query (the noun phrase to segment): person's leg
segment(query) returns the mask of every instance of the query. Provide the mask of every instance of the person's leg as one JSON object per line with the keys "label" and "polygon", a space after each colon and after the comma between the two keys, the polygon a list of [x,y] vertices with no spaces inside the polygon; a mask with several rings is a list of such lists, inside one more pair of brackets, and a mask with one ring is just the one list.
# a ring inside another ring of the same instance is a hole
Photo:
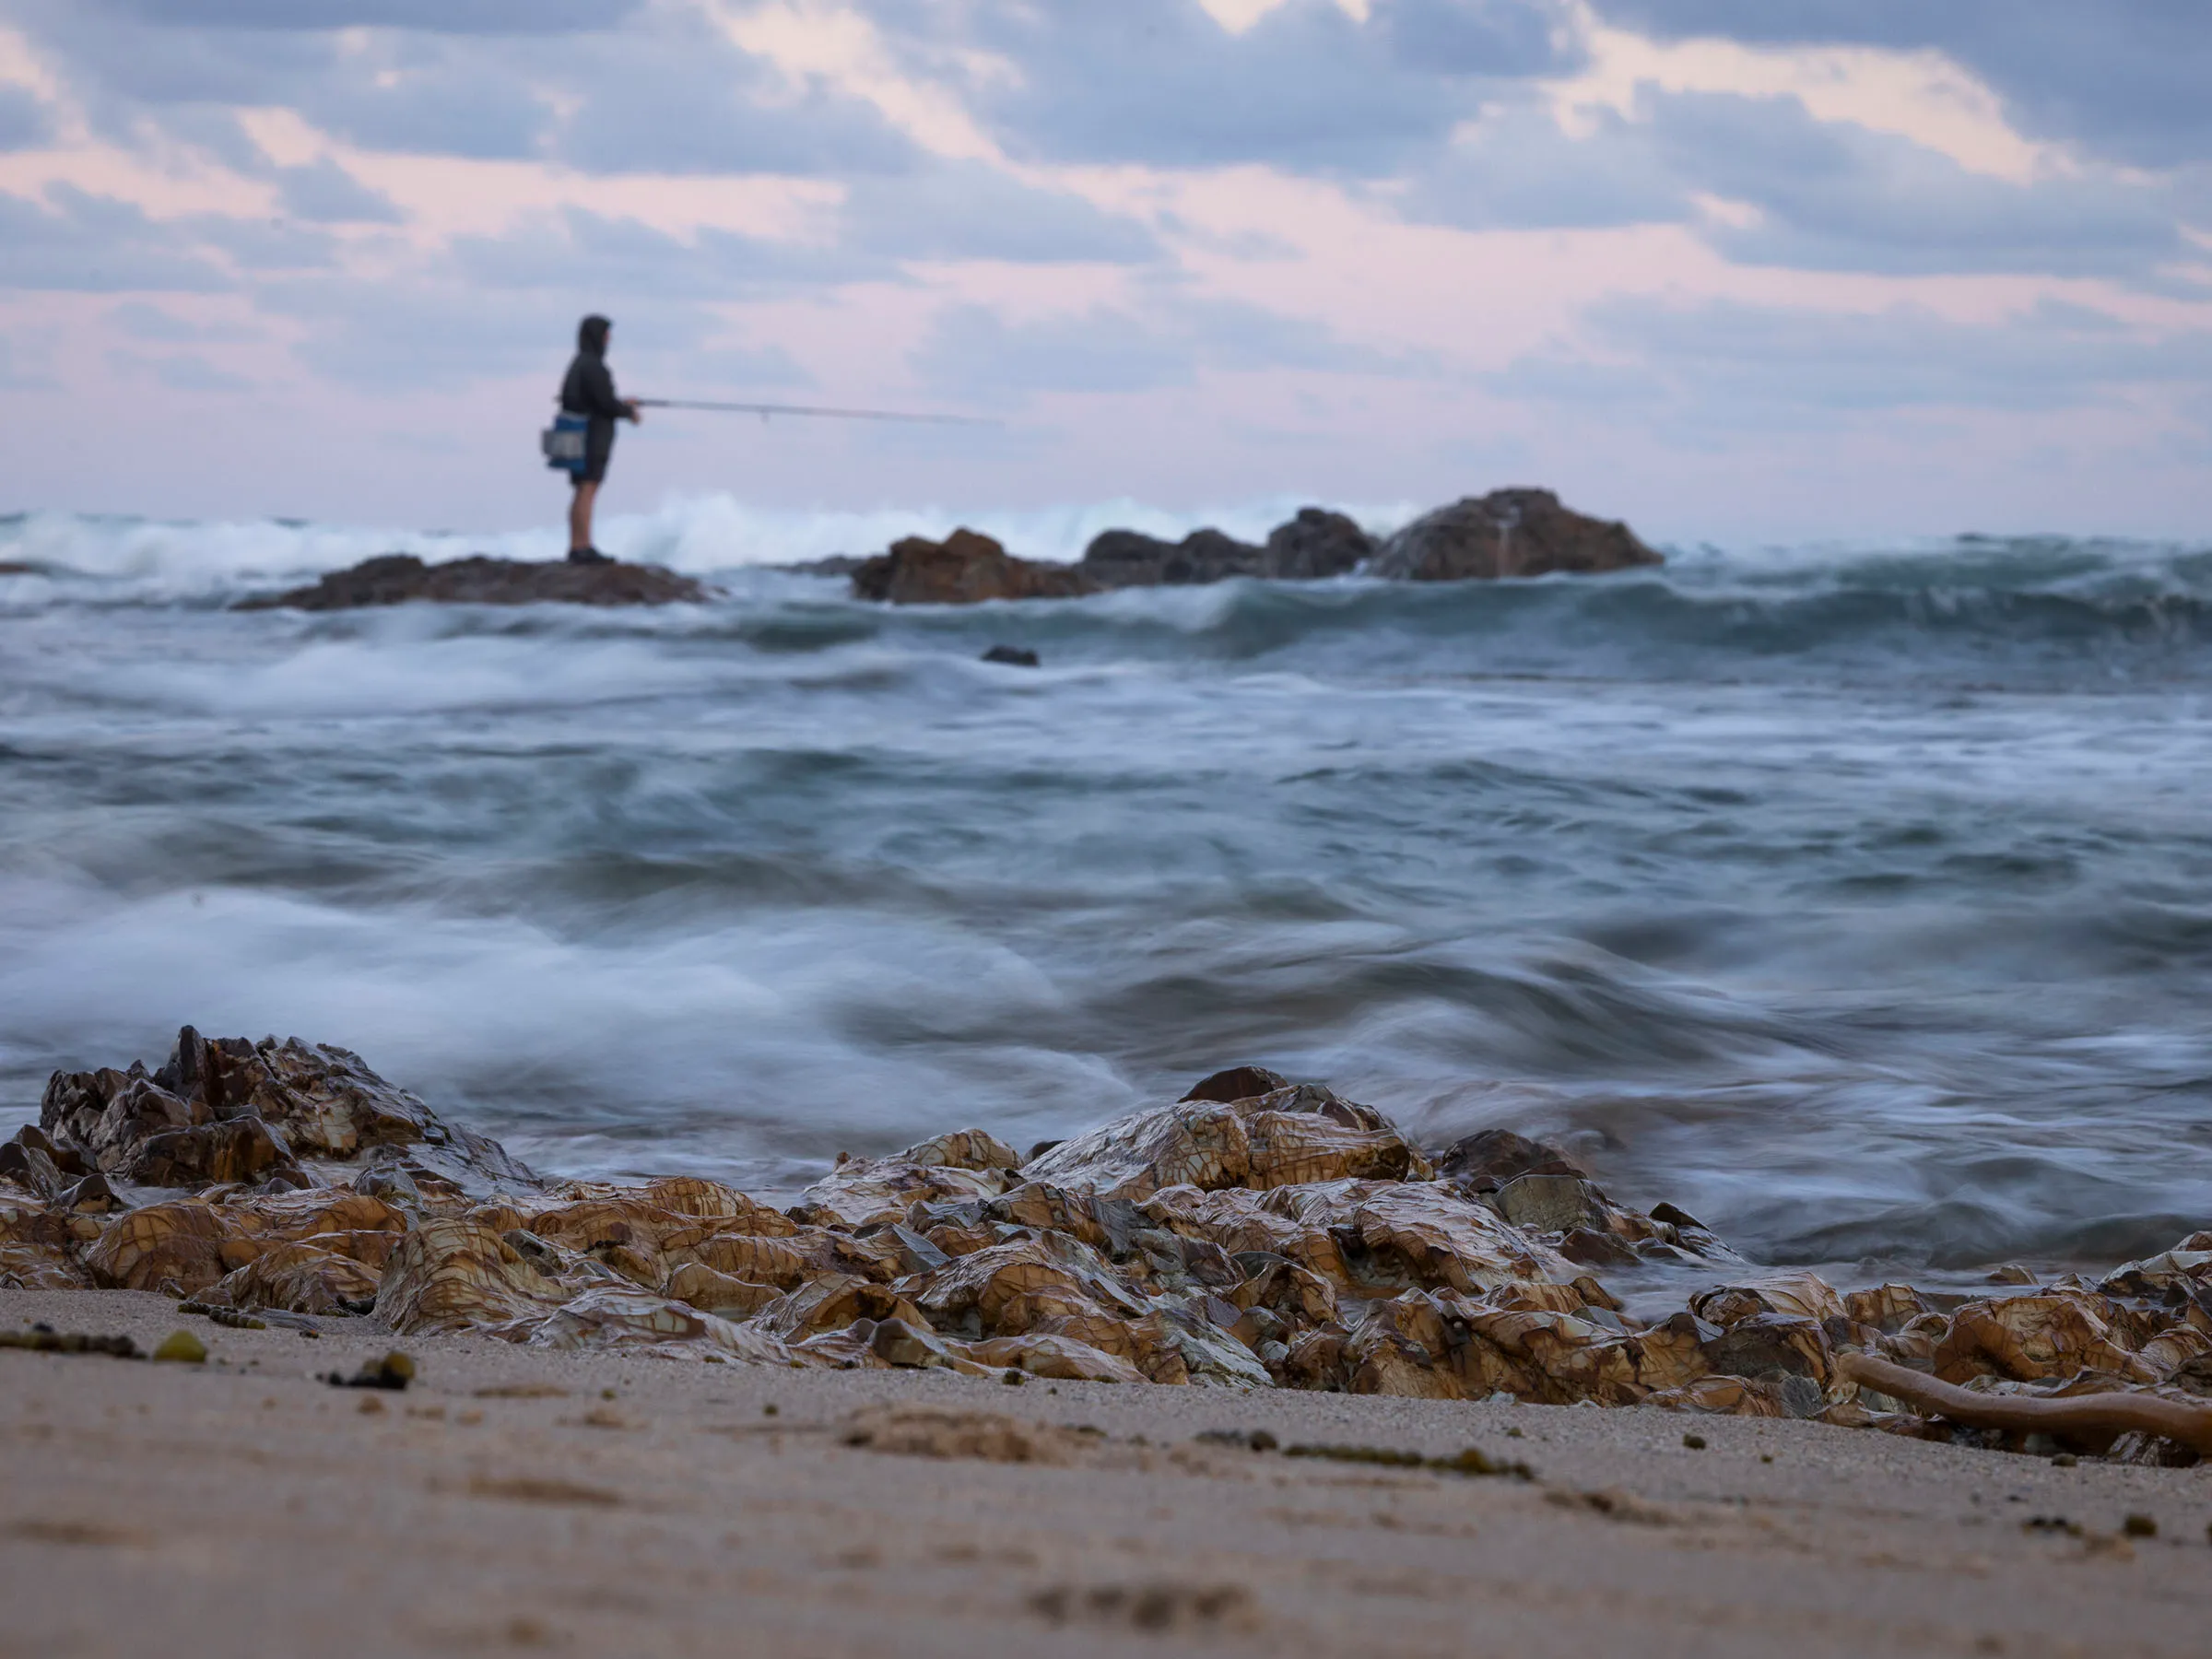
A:
{"label": "person's leg", "polygon": [[579,480],[575,486],[569,517],[570,537],[570,553],[573,555],[592,548],[594,506],[599,485],[598,480]]}

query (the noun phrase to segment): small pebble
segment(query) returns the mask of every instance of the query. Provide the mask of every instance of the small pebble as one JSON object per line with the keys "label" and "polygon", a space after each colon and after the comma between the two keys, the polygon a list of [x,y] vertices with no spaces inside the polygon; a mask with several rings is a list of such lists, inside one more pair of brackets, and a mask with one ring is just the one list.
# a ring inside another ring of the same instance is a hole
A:
{"label": "small pebble", "polygon": [[2156,1520],[2151,1515],[2136,1512],[2124,1517],[2122,1529],[2124,1535],[2129,1537],[2152,1537],[2157,1535],[2158,1528]]}
{"label": "small pebble", "polygon": [[1684,1447],[1693,1450],[1705,1450],[1708,1443],[1704,1437],[1693,1432],[1683,1434],[1681,1442]]}
{"label": "small pebble", "polygon": [[2050,1461],[2053,1466],[2069,1468],[2077,1466],[2079,1460],[2076,1454],[2062,1453],[2052,1457]]}
{"label": "small pebble", "polygon": [[204,1363],[208,1356],[205,1342],[188,1330],[174,1331],[159,1344],[151,1356],[154,1360],[197,1364]]}
{"label": "small pebble", "polygon": [[602,1389],[601,1397],[605,1400],[612,1401],[618,1397],[617,1390],[611,1387]]}
{"label": "small pebble", "polygon": [[1772,1454],[1769,1453],[1761,1453],[1760,1458],[1761,1464],[1771,1465],[1774,1462],[1774,1458]]}
{"label": "small pebble", "polygon": [[360,1415],[382,1415],[386,1408],[380,1398],[372,1394],[365,1396],[361,1401],[358,1408]]}
{"label": "small pebble", "polygon": [[1001,1380],[1006,1386],[1019,1386],[1025,1384],[1028,1379],[1026,1373],[1018,1368],[1008,1368],[1002,1373]]}
{"label": "small pebble", "polygon": [[1525,1437],[1524,1430],[1516,1426],[1507,1428],[1505,1431],[1507,1438],[1522,1439]]}
{"label": "small pebble", "polygon": [[775,1403],[771,1402],[764,1405],[762,1408],[762,1416],[771,1418],[780,1415],[780,1406]]}

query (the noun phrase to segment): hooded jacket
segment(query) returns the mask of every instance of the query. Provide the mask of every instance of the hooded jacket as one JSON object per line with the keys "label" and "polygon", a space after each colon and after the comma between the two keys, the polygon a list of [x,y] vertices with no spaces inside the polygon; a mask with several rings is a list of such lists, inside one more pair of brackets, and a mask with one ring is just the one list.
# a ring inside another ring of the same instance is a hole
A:
{"label": "hooded jacket", "polygon": [[590,418],[586,437],[587,476],[596,477],[602,472],[614,441],[616,421],[628,414],[618,394],[605,358],[608,320],[594,316],[585,318],[579,330],[578,351],[566,373],[560,394],[560,406],[563,412]]}

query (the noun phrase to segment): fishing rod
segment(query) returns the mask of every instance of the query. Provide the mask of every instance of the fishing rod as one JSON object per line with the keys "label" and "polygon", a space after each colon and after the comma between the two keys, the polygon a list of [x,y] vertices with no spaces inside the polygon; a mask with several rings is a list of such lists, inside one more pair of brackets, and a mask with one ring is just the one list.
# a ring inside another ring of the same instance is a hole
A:
{"label": "fishing rod", "polygon": [[998,426],[1001,422],[986,418],[762,403],[720,402],[655,398],[626,399],[642,407],[759,414],[764,418],[776,415],[912,423],[971,426]]}

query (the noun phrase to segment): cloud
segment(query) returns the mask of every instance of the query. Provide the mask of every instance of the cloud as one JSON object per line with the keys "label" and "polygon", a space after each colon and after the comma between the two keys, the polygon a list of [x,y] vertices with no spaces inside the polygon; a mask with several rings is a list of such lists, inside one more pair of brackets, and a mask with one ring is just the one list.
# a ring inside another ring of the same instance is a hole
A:
{"label": "cloud", "polygon": [[1688,220],[1695,217],[1694,184],[1653,145],[1651,132],[1609,111],[1595,112],[1587,135],[1569,135],[1545,106],[1509,105],[1465,131],[1412,175],[1404,189],[1387,196],[1406,218],[1477,230],[1589,229]]}
{"label": "cloud", "polygon": [[985,306],[958,305],[942,310],[909,361],[924,382],[938,393],[971,398],[994,394],[1018,400],[1045,392],[1135,393],[1194,384],[1202,371],[1300,370],[1330,372],[1406,372],[1404,360],[1344,340],[1326,325],[1232,301],[1178,296],[1154,297],[1139,310],[1103,305],[1086,311],[1012,323]]}
{"label": "cloud", "polygon": [[[1226,29],[1194,0],[1121,0],[1109,5],[1008,6],[1000,0],[861,0],[914,69],[959,85],[970,106],[1011,154],[1029,159],[1206,167],[1253,162],[1288,171],[1380,176],[1437,142],[1509,83],[1568,71],[1581,60],[1561,0],[1373,0],[1363,21],[1331,0],[1285,0],[1241,33]],[[975,74],[978,53],[1001,66]]]}
{"label": "cloud", "polygon": [[232,342],[260,337],[260,331],[228,322],[205,323],[181,317],[160,307],[135,300],[113,306],[104,314],[108,325],[120,335],[132,339],[164,345],[209,342]]}
{"label": "cloud", "polygon": [[220,291],[234,285],[177,227],[154,220],[134,205],[62,183],[48,186],[42,202],[0,193],[0,289],[68,290],[85,292],[172,291]]}
{"label": "cloud", "polygon": [[535,217],[502,235],[457,238],[450,251],[455,272],[469,282],[492,288],[555,291],[623,299],[641,297],[722,301],[821,288],[854,281],[897,277],[897,265],[873,253],[766,239],[709,228],[682,238],[635,220],[571,208]]}
{"label": "cloud", "polygon": [[11,84],[0,84],[0,152],[32,149],[49,143],[55,133],[51,109],[27,88]]}
{"label": "cloud", "polygon": [[2147,388],[2195,385],[2212,374],[2212,331],[2144,331],[2099,311],[2053,301],[1991,322],[1959,322],[1914,306],[1865,314],[1721,301],[1677,305],[1642,298],[1606,300],[1584,313],[1587,345],[1555,342],[1523,358],[1489,381],[1494,389],[1516,398],[1617,407],[1658,430],[1683,419],[1705,426],[1754,427],[1778,412],[1832,419],[1879,412],[1937,407],[2034,411],[2087,405]]}
{"label": "cloud", "polygon": [[253,389],[253,381],[219,367],[194,352],[150,354],[129,349],[116,349],[108,353],[109,365],[122,374],[148,376],[169,389],[191,393],[234,393]]}
{"label": "cloud", "polygon": [[2113,177],[2053,177],[2021,182],[1970,171],[1947,156],[1900,135],[1815,118],[1799,100],[1708,93],[1647,94],[1643,100],[1655,147],[1687,184],[1759,209],[1756,225],[1708,227],[1706,238],[1724,254],[1742,263],[1892,274],[2020,272],[2068,276],[2140,276],[2188,252],[2165,190]]}
{"label": "cloud", "polygon": [[904,177],[857,179],[848,193],[842,212],[844,245],[893,258],[939,261],[976,259],[1024,263],[1144,264],[1161,257],[1162,248],[1151,231],[1134,219],[1105,212],[1076,194],[1030,185],[996,168],[977,162],[946,162]]}
{"label": "cloud", "polygon": [[72,4],[84,5],[169,27],[208,27],[298,32],[368,28],[399,29],[458,34],[523,35],[601,30],[618,26],[641,8],[644,0],[72,0]]}
{"label": "cloud", "polygon": [[312,163],[276,169],[279,201],[284,212],[295,219],[325,224],[360,223],[399,224],[405,218],[390,198],[366,185],[327,156]]}
{"label": "cloud", "polygon": [[2212,159],[2212,102],[2204,94],[2212,78],[2212,29],[2198,0],[1591,0],[1601,18],[1663,38],[1714,36],[1757,44],[1847,44],[1941,51],[1986,82],[2003,99],[2009,118],[2025,132],[2078,143],[2094,152],[2140,165],[2164,167]]}

